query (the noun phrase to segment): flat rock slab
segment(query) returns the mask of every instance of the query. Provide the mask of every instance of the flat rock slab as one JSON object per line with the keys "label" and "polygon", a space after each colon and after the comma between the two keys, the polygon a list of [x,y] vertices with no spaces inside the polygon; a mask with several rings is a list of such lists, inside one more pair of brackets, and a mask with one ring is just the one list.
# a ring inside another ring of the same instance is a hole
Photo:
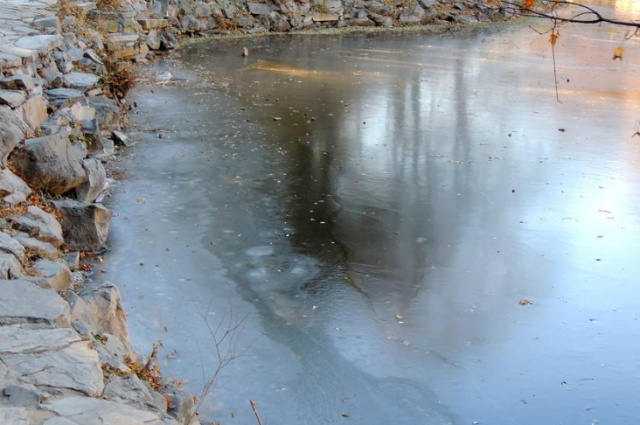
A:
{"label": "flat rock slab", "polygon": [[76,103],[70,107],[68,113],[70,117],[73,120],[80,122],[84,121],[93,120],[95,119],[96,113],[95,109],[88,105],[84,105],[80,103]]}
{"label": "flat rock slab", "polygon": [[58,350],[45,351],[37,354],[20,354],[0,355],[0,359],[8,368],[10,377],[21,382],[43,387],[75,390],[93,397],[100,396],[104,388],[103,376],[98,353],[90,347],[90,342],[77,342]]}
{"label": "flat rock slab", "polygon": [[61,417],[69,420],[75,425],[163,425],[162,420],[156,415],[150,412],[139,410],[127,405],[104,400],[90,398],[76,397],[68,397],[43,405],[43,407],[56,413]]}
{"label": "flat rock slab", "polygon": [[77,423],[63,417],[57,416],[59,417],[54,417],[49,419],[45,421],[43,425],[77,425]]}
{"label": "flat rock slab", "polygon": [[0,406],[0,424],[7,425],[29,425],[30,423],[28,410],[22,407]]}
{"label": "flat rock slab", "polygon": [[38,207],[32,205],[27,208],[27,214],[16,217],[13,221],[13,227],[27,233],[31,236],[39,240],[50,243],[58,248],[64,242],[63,237],[62,228],[56,217],[51,214],[44,211]]}
{"label": "flat rock slab", "polygon": [[46,54],[55,48],[60,46],[62,42],[62,38],[57,35],[35,35],[19,38],[15,43],[16,46],[22,48],[35,51],[41,54]]}
{"label": "flat rock slab", "polygon": [[149,30],[163,28],[167,27],[169,24],[168,20],[164,19],[137,19],[137,22],[142,26],[144,30],[148,31]]}
{"label": "flat rock slab", "polygon": [[33,265],[33,270],[47,280],[48,286],[59,292],[63,292],[69,289],[72,282],[72,276],[70,271],[66,264],[62,260],[54,261],[43,259],[38,259]]}
{"label": "flat rock slab", "polygon": [[340,17],[338,14],[332,13],[316,13],[314,14],[313,14],[312,18],[314,22],[327,22],[338,21]]}
{"label": "flat rock slab", "polygon": [[0,52],[0,69],[7,69],[20,67],[22,63],[22,58],[13,54]]}
{"label": "flat rock slab", "polygon": [[6,405],[18,407],[19,406],[35,406],[42,402],[46,396],[45,394],[30,384],[10,384],[3,387],[2,391],[3,401]]}
{"label": "flat rock slab", "polygon": [[250,13],[254,15],[268,15],[270,14],[272,10],[270,6],[270,5],[264,3],[248,2],[247,5]]}
{"label": "flat rock slab", "polygon": [[24,247],[26,251],[26,255],[30,257],[35,256],[46,259],[51,260],[55,260],[59,258],[60,254],[58,250],[52,245],[50,243],[41,241],[27,236],[16,236],[14,239],[20,243]]}
{"label": "flat rock slab", "polygon": [[401,14],[398,20],[399,20],[400,23],[409,25],[414,24],[418,24],[422,21],[421,20],[420,18],[414,15]]}
{"label": "flat rock slab", "polygon": [[139,40],[139,36],[137,33],[130,34],[122,33],[115,33],[106,35],[107,43],[133,43]]}
{"label": "flat rock slab", "polygon": [[8,167],[0,171],[0,197],[2,197],[4,201],[12,205],[26,201],[27,198],[32,192],[28,185],[19,177],[12,172]]}
{"label": "flat rock slab", "polygon": [[47,228],[47,223],[41,221],[38,217],[28,214],[16,218],[13,222],[14,228],[18,229],[42,241],[50,243],[56,246],[62,245],[63,239],[61,229],[59,233],[54,229]]}
{"label": "flat rock slab", "polygon": [[17,75],[0,79],[0,88],[10,90],[30,90],[34,89],[35,85],[33,80],[31,76],[26,74]]}
{"label": "flat rock slab", "polygon": [[63,80],[70,88],[75,89],[87,90],[92,88],[96,85],[98,81],[98,77],[94,75],[89,73],[77,72],[71,72],[64,76]]}
{"label": "flat rock slab", "polygon": [[45,93],[49,99],[49,102],[55,106],[61,106],[59,107],[69,106],[84,99],[84,95],[82,91],[74,89],[64,88],[58,88],[54,89],[46,90]]}
{"label": "flat rock slab", "polygon": [[68,327],[70,323],[69,316],[69,304],[57,294],[54,290],[41,288],[31,282],[20,280],[0,280],[0,325],[23,323],[45,324],[51,326]]}
{"label": "flat rock slab", "polygon": [[34,131],[40,127],[48,118],[47,103],[42,95],[39,95],[28,98],[20,107],[24,121]]}
{"label": "flat rock slab", "polygon": [[23,325],[0,326],[0,355],[9,354],[27,354],[60,349],[80,341],[80,336],[73,329],[69,328],[37,329],[29,328]]}
{"label": "flat rock slab", "polygon": [[38,57],[38,53],[33,50],[14,46],[5,44],[0,46],[0,53],[7,55],[11,55],[15,57],[19,58],[19,66],[24,59],[27,62],[33,62]]}
{"label": "flat rock slab", "polygon": [[26,100],[26,95],[24,92],[15,90],[4,90],[0,89],[0,105],[7,105],[11,107],[11,108],[15,108],[23,104]]}
{"label": "flat rock slab", "polygon": [[19,260],[22,261],[25,254],[25,250],[23,246],[16,240],[4,232],[0,232],[0,251],[12,254]]}
{"label": "flat rock slab", "polygon": [[153,406],[162,411],[167,411],[167,402],[164,396],[150,389],[149,385],[140,380],[135,374],[130,374],[126,376],[120,376],[114,373],[110,378],[105,387],[104,397],[110,400],[140,407]]}

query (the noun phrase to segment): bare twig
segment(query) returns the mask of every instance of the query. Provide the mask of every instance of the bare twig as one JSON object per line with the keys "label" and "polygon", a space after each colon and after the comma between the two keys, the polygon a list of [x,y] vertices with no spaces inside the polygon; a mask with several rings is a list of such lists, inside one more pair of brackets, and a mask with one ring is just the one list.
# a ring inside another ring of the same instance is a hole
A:
{"label": "bare twig", "polygon": [[159,345],[158,343],[154,343],[152,346],[152,350],[149,356],[148,357],[146,362],[142,369],[142,372],[148,372],[157,359],[157,352]]}
{"label": "bare twig", "polygon": [[553,67],[554,79],[556,98],[557,102],[560,102],[559,97],[558,83],[557,72],[556,62],[555,49],[556,42],[560,34],[557,31],[557,23],[558,22],[554,21],[554,25],[551,31],[551,35],[550,40],[552,51]]}
{"label": "bare twig", "polygon": [[204,385],[195,406],[194,411],[188,422],[190,424],[201,409],[207,397],[215,386],[223,369],[239,357],[237,351],[238,335],[247,317],[246,315],[239,318],[235,315],[232,306],[226,311],[223,317],[218,323],[215,328],[211,325],[207,317],[211,309],[211,302],[210,302],[205,313],[201,316],[210,335],[213,344],[214,360],[215,368],[207,379],[206,376],[204,361],[199,348]]}
{"label": "bare twig", "polygon": [[[623,44],[633,37],[640,35],[640,21],[626,21],[606,17],[594,8],[584,4],[566,0],[546,0],[542,1],[526,0],[488,0],[494,4],[494,8],[498,8],[503,11],[508,11],[516,16],[531,17],[549,20],[554,24],[548,31],[542,32],[529,25],[532,30],[541,35],[551,32],[549,41],[551,45],[553,65],[554,82],[556,99],[560,103],[559,95],[555,46],[560,33],[559,26],[566,23],[585,24],[599,24],[603,23],[632,28],[626,33],[612,58],[622,60],[623,54]],[[557,11],[563,6],[567,11],[566,16],[561,16]]]}
{"label": "bare twig", "polygon": [[[532,7],[525,7],[524,3],[520,4],[516,2],[503,0],[496,3],[502,8],[520,16],[524,16],[545,19],[550,19],[565,23],[592,24],[596,24],[605,23],[613,25],[640,28],[640,22],[636,21],[627,21],[606,17],[592,7],[580,3],[564,0],[546,0],[546,4],[552,4],[551,11],[546,11]],[[570,17],[563,17],[557,14],[556,10],[558,6],[565,6],[571,8],[576,8],[583,11],[577,15]],[[582,16],[590,16],[590,18],[579,18]]]}
{"label": "bare twig", "polygon": [[249,399],[250,404],[259,425],[264,425],[262,421],[258,412],[256,403],[253,400]]}

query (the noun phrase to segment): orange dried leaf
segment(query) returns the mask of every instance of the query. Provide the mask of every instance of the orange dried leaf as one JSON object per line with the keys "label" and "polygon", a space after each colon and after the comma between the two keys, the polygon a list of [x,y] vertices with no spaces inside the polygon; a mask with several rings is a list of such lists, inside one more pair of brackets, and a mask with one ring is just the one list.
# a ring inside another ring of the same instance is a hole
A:
{"label": "orange dried leaf", "polygon": [[551,33],[549,40],[549,42],[553,45],[551,46],[555,46],[558,38],[559,38],[559,33]]}
{"label": "orange dried leaf", "polygon": [[535,0],[525,0],[524,5],[523,3],[523,8],[528,9],[530,9],[535,7]]}
{"label": "orange dried leaf", "polygon": [[612,60],[614,60],[618,59],[621,61],[623,60],[623,56],[624,48],[622,47],[617,47],[614,52],[614,54]]}

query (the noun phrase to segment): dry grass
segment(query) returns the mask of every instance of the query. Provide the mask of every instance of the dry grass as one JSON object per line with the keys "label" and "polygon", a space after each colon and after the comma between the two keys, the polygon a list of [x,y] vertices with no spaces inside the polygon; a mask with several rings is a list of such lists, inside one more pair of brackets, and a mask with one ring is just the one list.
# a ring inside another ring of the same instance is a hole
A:
{"label": "dry grass", "polygon": [[316,4],[311,7],[311,11],[317,13],[329,13],[331,12],[329,7],[323,2],[322,3]]}
{"label": "dry grass", "polygon": [[157,362],[157,356],[158,344],[154,344],[151,353],[144,364],[142,362],[138,362],[128,357],[125,358],[125,362],[136,376],[142,380],[148,382],[153,389],[158,392],[161,392],[163,385],[163,379],[161,375],[160,367]]}
{"label": "dry grass", "polygon": [[53,207],[53,205],[45,200],[42,200],[37,193],[32,193],[29,197],[26,202],[26,207],[31,206],[35,206],[48,213],[54,215],[59,222],[63,217],[61,211]]}
{"label": "dry grass", "polygon": [[120,62],[108,59],[104,61],[107,72],[100,77],[103,84],[103,91],[109,96],[117,99],[122,100],[133,87],[138,79],[138,75],[137,70],[134,65],[128,62]]}
{"label": "dry grass", "polygon": [[70,16],[76,17],[74,23],[72,24],[63,25],[63,32],[72,32],[81,37],[91,39],[95,36],[94,29],[94,23],[88,14],[86,9],[78,6],[77,4],[69,0],[62,0],[58,9],[57,15],[63,22],[65,17]]}
{"label": "dry grass", "polygon": [[235,21],[231,20],[220,14],[215,14],[214,17],[218,25],[218,29],[220,30],[227,31],[236,31],[240,30],[238,25]]}
{"label": "dry grass", "polygon": [[75,3],[71,1],[67,0],[62,0],[59,7],[58,12],[58,16],[62,19],[67,16],[75,16],[77,24],[83,24],[86,20],[87,16],[87,12],[85,8],[80,7]]}
{"label": "dry grass", "polygon": [[96,6],[98,10],[103,11],[116,11],[121,9],[122,5],[120,0],[97,0],[96,2]]}

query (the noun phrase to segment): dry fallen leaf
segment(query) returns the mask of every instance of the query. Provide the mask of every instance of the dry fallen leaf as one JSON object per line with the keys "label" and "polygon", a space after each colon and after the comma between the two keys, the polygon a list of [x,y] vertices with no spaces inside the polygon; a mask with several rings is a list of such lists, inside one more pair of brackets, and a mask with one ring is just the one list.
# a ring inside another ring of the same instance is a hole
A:
{"label": "dry fallen leaf", "polygon": [[621,61],[623,60],[623,56],[624,48],[622,47],[617,47],[614,52],[614,54],[612,60],[614,60],[618,59]]}

